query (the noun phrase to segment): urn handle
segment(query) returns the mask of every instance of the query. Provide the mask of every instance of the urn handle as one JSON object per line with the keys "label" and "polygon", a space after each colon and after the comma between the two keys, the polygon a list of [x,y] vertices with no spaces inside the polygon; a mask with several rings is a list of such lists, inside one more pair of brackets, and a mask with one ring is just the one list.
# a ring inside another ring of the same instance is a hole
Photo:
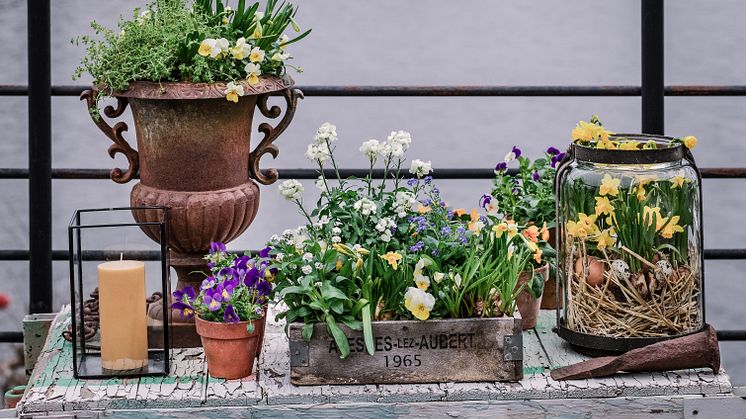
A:
{"label": "urn handle", "polygon": [[[110,176],[113,181],[121,184],[126,183],[133,179],[139,173],[139,156],[137,151],[131,147],[127,141],[123,138],[122,133],[128,130],[128,125],[124,122],[118,122],[112,127],[105,121],[99,112],[98,103],[98,92],[95,90],[86,90],[80,94],[80,100],[86,100],[88,110],[94,122],[107,137],[112,140],[114,144],[109,147],[108,152],[112,159],[119,153],[124,154],[128,162],[128,167],[126,171],[116,167],[110,171]],[[122,115],[128,104],[127,98],[121,97],[116,97],[117,101],[116,108],[108,104],[103,110],[103,114],[109,118],[116,118]]]}
{"label": "urn handle", "polygon": [[[273,168],[267,169],[265,175],[259,168],[259,163],[262,156],[267,153],[271,154],[275,159],[279,153],[279,148],[273,143],[284,131],[292,120],[296,109],[298,100],[304,97],[302,92],[298,89],[285,89],[280,92],[285,99],[287,107],[285,114],[278,124],[274,127],[270,124],[265,122],[259,125],[258,130],[264,134],[263,138],[249,156],[249,168],[251,176],[259,182],[265,185],[273,184],[278,178],[278,171]],[[267,118],[274,119],[280,116],[281,112],[281,108],[277,106],[268,107],[267,102],[271,95],[269,92],[258,97],[257,106],[261,113]]]}

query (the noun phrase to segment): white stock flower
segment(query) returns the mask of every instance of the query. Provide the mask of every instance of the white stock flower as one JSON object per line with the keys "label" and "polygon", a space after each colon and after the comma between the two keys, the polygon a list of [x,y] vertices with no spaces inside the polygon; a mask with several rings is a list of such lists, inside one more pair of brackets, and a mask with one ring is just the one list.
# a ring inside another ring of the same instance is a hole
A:
{"label": "white stock flower", "polygon": [[308,159],[322,163],[329,159],[330,155],[331,155],[328,147],[326,143],[313,143],[308,145],[305,155]]}
{"label": "white stock flower", "polygon": [[311,261],[313,259],[313,255],[310,253],[307,252],[302,255],[302,260],[306,261],[307,262]]}
{"label": "white stock flower", "polygon": [[332,234],[336,235],[340,235],[342,231],[340,228],[335,226],[335,227],[332,228]]}
{"label": "white stock flower", "polygon": [[386,231],[395,226],[395,222],[389,218],[385,217],[380,219],[377,223],[375,227],[376,230],[382,233]]}
{"label": "white stock flower", "polygon": [[325,185],[323,176],[320,175],[314,182],[316,187],[322,191],[325,191]]}
{"label": "white stock flower", "polygon": [[372,201],[366,198],[362,198],[354,203],[354,209],[360,211],[364,215],[369,215],[375,212],[377,208],[376,204]]}
{"label": "white stock flower", "polygon": [[411,166],[409,170],[409,173],[413,174],[420,178],[429,174],[432,172],[432,168],[431,161],[424,162],[424,161],[418,159],[412,160]]}
{"label": "white stock flower", "polygon": [[309,275],[312,271],[313,268],[312,267],[308,265],[304,265],[301,269],[302,271],[305,275]]}
{"label": "white stock flower", "polygon": [[359,150],[372,162],[376,160],[378,156],[381,151],[381,145],[379,141],[375,139],[369,139],[371,140],[364,141],[361,146]]}
{"label": "white stock flower", "polygon": [[282,196],[288,201],[292,200],[296,200],[300,199],[304,190],[303,185],[295,179],[289,179],[281,183],[278,188]]}
{"label": "white stock flower", "polygon": [[317,132],[314,137],[314,141],[318,144],[327,143],[331,143],[337,140],[336,126],[328,122],[324,122],[317,130]]}
{"label": "white stock flower", "polygon": [[385,230],[380,237],[380,240],[386,243],[390,242],[392,237],[391,234],[390,230]]}
{"label": "white stock flower", "polygon": [[332,243],[341,243],[341,237],[337,236],[333,236],[332,239]]}
{"label": "white stock flower", "polygon": [[410,146],[412,141],[410,133],[403,131],[399,131],[393,132],[393,130],[387,139],[388,144],[396,144],[400,145],[404,152],[408,150]]}
{"label": "white stock flower", "polygon": [[276,260],[281,262],[284,258],[284,254],[282,253],[278,253],[275,258],[276,258]]}
{"label": "white stock flower", "polygon": [[323,269],[324,266],[323,263],[319,262],[316,262],[314,266],[315,266],[315,268],[319,270]]}

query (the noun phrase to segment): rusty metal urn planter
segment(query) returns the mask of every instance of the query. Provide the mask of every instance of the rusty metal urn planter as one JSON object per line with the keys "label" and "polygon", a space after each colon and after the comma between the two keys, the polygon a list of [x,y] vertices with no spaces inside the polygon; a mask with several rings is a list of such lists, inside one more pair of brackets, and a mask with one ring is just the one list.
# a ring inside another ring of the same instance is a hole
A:
{"label": "rusty metal urn planter", "polygon": [[[112,180],[123,185],[139,175],[141,180],[131,190],[131,206],[165,206],[169,208],[170,264],[177,271],[179,289],[187,285],[198,285],[208,271],[204,257],[212,241],[229,242],[243,233],[255,218],[259,205],[260,191],[253,179],[265,185],[273,184],[279,175],[275,169],[260,171],[258,162],[265,153],[278,156],[279,150],[273,143],[291,121],[302,92],[293,88],[293,81],[288,77],[265,76],[254,86],[242,81],[245,93],[237,103],[227,101],[224,93],[227,83],[149,82],[133,82],[126,91],[113,92],[118,104],[103,108],[103,115],[111,119],[121,116],[129,104],[132,110],[136,132],[137,150],[122,136],[129,127],[122,121],[111,126],[97,113],[98,101],[96,89],[81,93],[81,100],[85,100],[96,124],[113,143],[108,151],[111,158],[122,153],[128,160],[128,169],[113,168],[110,174]],[[276,126],[264,122],[257,129],[264,135],[252,152],[250,142],[254,109],[258,108],[265,117],[275,119],[283,113],[279,106],[268,107],[268,100],[273,94],[282,97],[286,104],[285,114]],[[175,339],[183,344],[200,344],[191,324],[186,339],[179,339],[179,332],[175,331]],[[153,240],[159,239],[149,234]]]}

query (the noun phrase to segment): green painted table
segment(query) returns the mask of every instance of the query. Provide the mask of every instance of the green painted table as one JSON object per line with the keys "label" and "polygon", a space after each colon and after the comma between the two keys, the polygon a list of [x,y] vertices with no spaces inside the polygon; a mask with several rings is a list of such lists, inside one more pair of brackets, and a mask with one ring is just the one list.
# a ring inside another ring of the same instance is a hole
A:
{"label": "green painted table", "polygon": [[537,328],[524,332],[524,379],[516,383],[451,383],[408,385],[353,385],[295,386],[290,384],[288,343],[281,324],[269,322],[275,317],[270,313],[262,356],[256,375],[243,380],[227,381],[210,377],[201,349],[179,349],[174,351],[172,371],[168,377],[158,378],[95,380],[77,380],[72,377],[71,345],[61,338],[61,333],[70,322],[69,307],[57,315],[51,327],[49,336],[30,379],[30,384],[16,412],[23,417],[97,417],[101,416],[218,417],[283,417],[287,416],[330,417],[350,416],[375,418],[404,416],[425,417],[545,417],[688,417],[725,419],[731,417],[746,417],[746,403],[734,394],[729,378],[723,370],[718,375],[705,370],[690,370],[661,373],[621,374],[611,378],[558,382],[549,377],[550,368],[571,364],[586,358],[574,352],[551,331],[554,321],[554,312],[543,312]]}

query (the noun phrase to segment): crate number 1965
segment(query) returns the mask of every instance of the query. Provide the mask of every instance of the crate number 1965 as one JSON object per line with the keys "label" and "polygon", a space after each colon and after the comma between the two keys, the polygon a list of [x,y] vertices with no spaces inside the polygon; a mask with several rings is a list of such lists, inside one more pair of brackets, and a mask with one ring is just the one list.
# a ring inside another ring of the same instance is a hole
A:
{"label": "crate number 1965", "polygon": [[419,353],[414,355],[403,355],[405,356],[397,355],[390,356],[386,355],[384,356],[385,366],[387,368],[416,367],[422,366],[422,364]]}

